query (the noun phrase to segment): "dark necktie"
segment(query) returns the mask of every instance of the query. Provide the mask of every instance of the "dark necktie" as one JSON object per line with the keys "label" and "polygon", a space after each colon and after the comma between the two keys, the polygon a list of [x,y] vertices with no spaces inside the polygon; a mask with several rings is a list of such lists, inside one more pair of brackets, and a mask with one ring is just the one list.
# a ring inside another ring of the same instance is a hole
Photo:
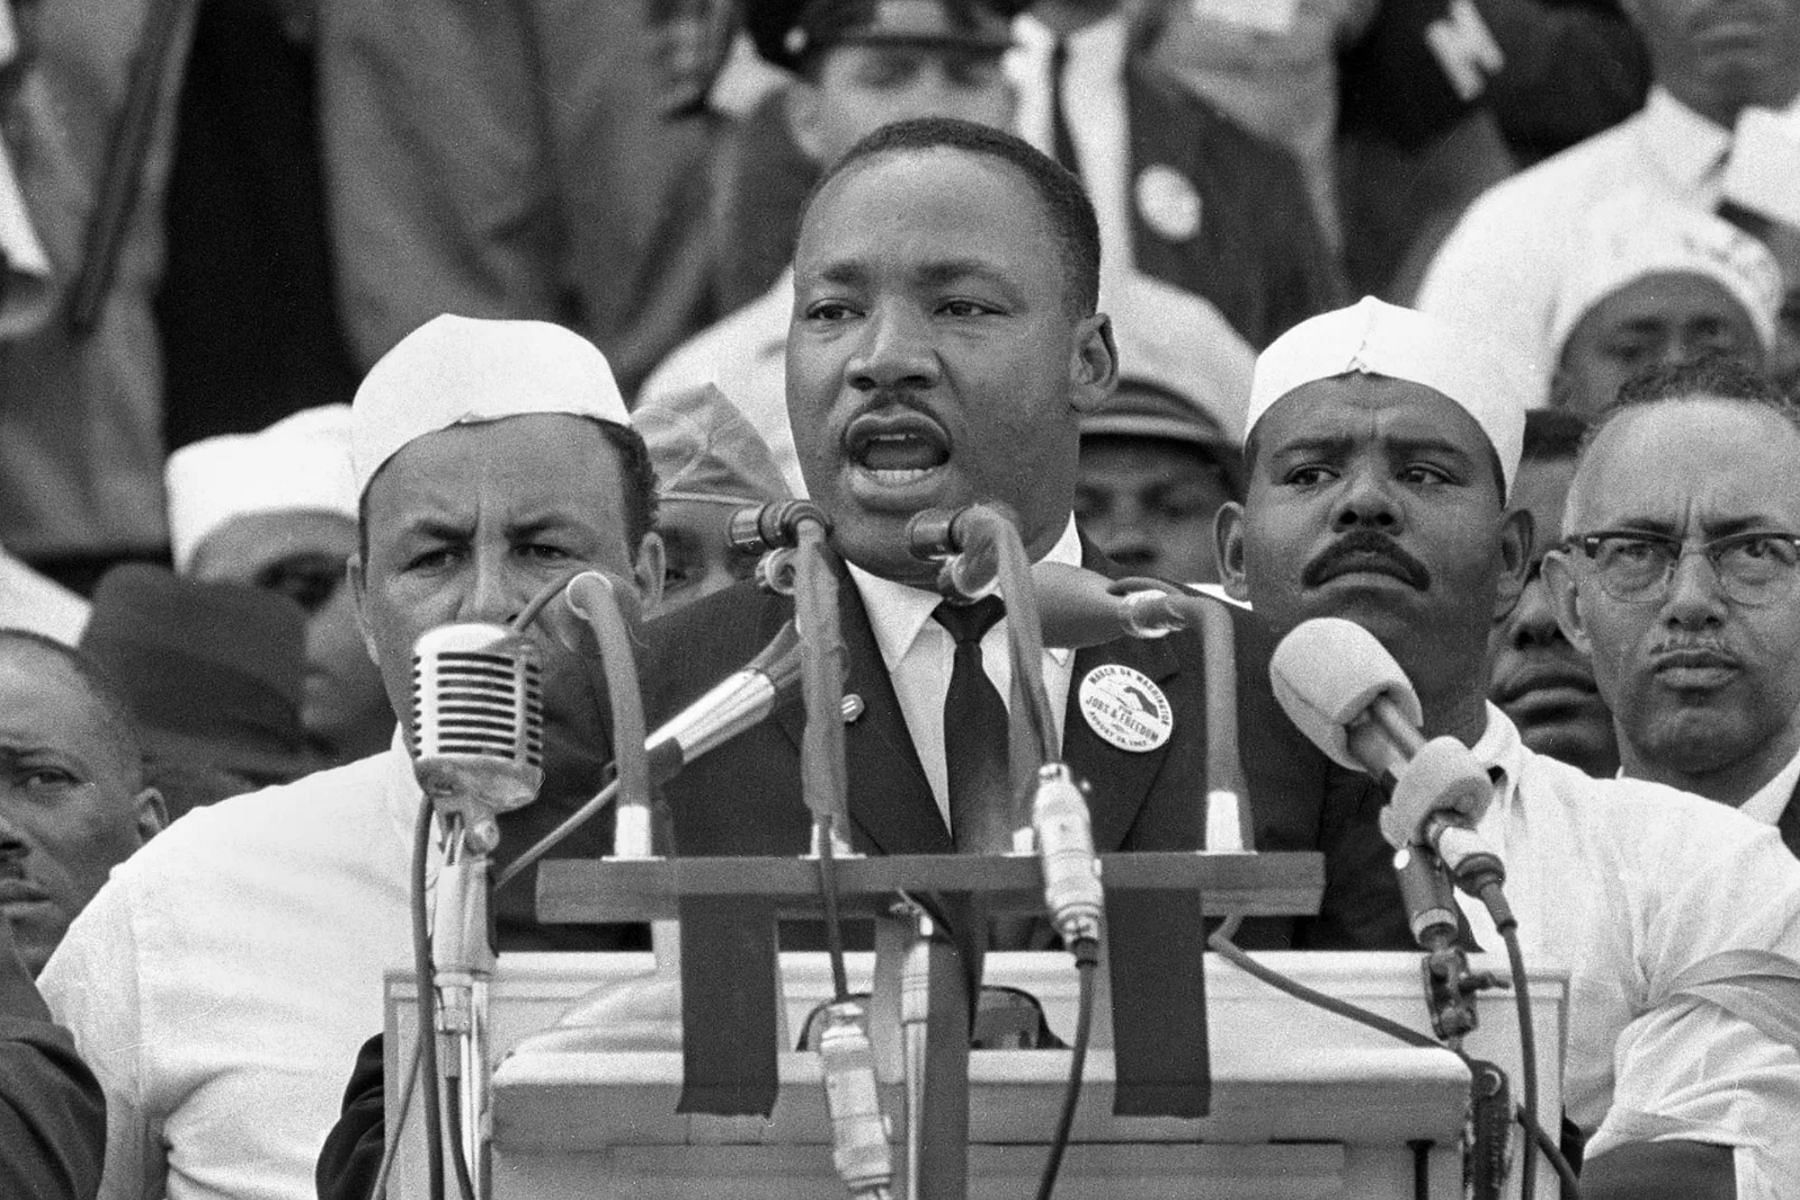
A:
{"label": "dark necktie", "polygon": [[1053,150],[1056,161],[1079,178],[1081,177],[1080,161],[1072,135],[1067,113],[1066,77],[1069,55],[1067,39],[1058,38],[1053,49],[1051,59],[1051,111]]}
{"label": "dark necktie", "polygon": [[940,604],[932,616],[951,634],[955,645],[953,667],[944,706],[945,750],[952,836],[957,852],[1000,853],[1010,849],[1009,721],[1005,703],[983,668],[981,638],[1004,614],[1004,603],[995,595],[968,605]]}

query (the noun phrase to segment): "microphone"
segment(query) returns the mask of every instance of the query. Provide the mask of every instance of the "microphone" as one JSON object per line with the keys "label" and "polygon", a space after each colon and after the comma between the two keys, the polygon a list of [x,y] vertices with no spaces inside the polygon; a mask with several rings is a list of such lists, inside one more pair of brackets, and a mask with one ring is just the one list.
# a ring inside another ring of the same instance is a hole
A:
{"label": "microphone", "polygon": [[413,696],[416,780],[444,822],[460,817],[472,850],[485,853],[498,841],[496,815],[530,804],[542,783],[543,725],[542,670],[537,647],[528,639],[495,623],[460,623],[430,629],[414,643]]}
{"label": "microphone", "polygon": [[1097,572],[1069,564],[1042,562],[1033,565],[1032,576],[1038,599],[1045,645],[1078,648],[1103,644],[1124,637],[1143,639],[1158,638],[1198,623],[1199,598],[1152,588],[1115,593],[1116,582]]}
{"label": "microphone", "polygon": [[1383,834],[1397,850],[1428,843],[1464,890],[1481,898],[1481,888],[1504,881],[1504,866],[1469,823],[1491,797],[1492,783],[1463,744],[1447,736],[1426,741],[1418,729],[1424,719],[1418,697],[1400,666],[1372,634],[1356,623],[1339,618],[1316,618],[1297,625],[1277,646],[1270,664],[1271,682],[1280,705],[1298,728],[1334,761],[1392,783],[1392,798],[1379,817]]}
{"label": "microphone", "polygon": [[653,784],[666,781],[695,759],[761,722],[798,693],[801,680],[801,645],[794,622],[790,620],[751,662],[722,681],[649,735],[647,750]]}
{"label": "microphone", "polygon": [[1043,876],[1045,902],[1054,927],[1071,949],[1078,940],[1098,940],[1105,896],[1100,879],[1100,866],[1093,840],[1086,790],[1064,763],[1045,763],[1038,771],[1031,815]]}
{"label": "microphone", "polygon": [[828,535],[832,528],[830,520],[817,503],[807,499],[791,499],[740,508],[728,519],[727,540],[732,549],[749,554],[761,554],[774,549],[792,548],[798,545],[800,526],[806,522],[814,522]]}

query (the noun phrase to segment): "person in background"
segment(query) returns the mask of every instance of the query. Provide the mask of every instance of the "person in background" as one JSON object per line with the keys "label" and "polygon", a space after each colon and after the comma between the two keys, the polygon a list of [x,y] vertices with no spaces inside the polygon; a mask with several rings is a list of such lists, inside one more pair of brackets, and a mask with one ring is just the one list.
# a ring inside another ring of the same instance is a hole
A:
{"label": "person in background", "polygon": [[1526,414],[1522,457],[1509,496],[1509,506],[1529,512],[1533,519],[1532,564],[1517,603],[1495,619],[1489,638],[1489,698],[1517,726],[1522,742],[1532,751],[1566,762],[1599,779],[1615,774],[1620,763],[1611,714],[1601,696],[1587,655],[1576,649],[1558,625],[1553,600],[1543,576],[1544,557],[1559,541],[1567,498],[1587,420],[1575,413],[1556,409],[1533,409]]}
{"label": "person in background", "polygon": [[1243,499],[1241,448],[1237,440],[1248,398],[1254,354],[1206,301],[1145,277],[1109,297],[1120,362],[1119,388],[1104,406],[1081,417],[1080,471],[1074,507],[1078,525],[1099,551],[1125,572],[1186,583],[1217,581],[1212,535],[1213,517],[1224,502]]}
{"label": "person in background", "polygon": [[170,455],[165,471],[174,566],[178,573],[203,581],[251,585],[288,596],[307,612],[301,719],[314,752],[330,764],[342,764],[380,751],[391,739],[394,717],[356,623],[353,597],[344,583],[346,561],[356,548],[357,505],[349,458],[350,405],[330,405],[302,411],[254,434],[218,436],[185,446]]}
{"label": "person in background", "polygon": [[[681,345],[653,371],[636,397],[639,405],[707,383],[719,387],[770,448],[793,494],[806,495],[784,401],[784,351],[794,298],[790,261],[802,202],[817,174],[858,140],[884,124],[918,116],[945,116],[1007,128],[1014,112],[1013,92],[999,65],[1011,41],[1006,19],[1020,7],[1016,0],[909,0],[874,5],[861,0],[772,0],[747,11],[747,26],[761,55],[796,75],[784,98],[797,161],[745,160],[745,179],[717,184],[722,193],[715,201],[725,227],[706,231],[710,252],[726,267],[748,272],[757,261],[769,264],[755,273],[760,292]],[[738,130],[740,137],[757,136],[755,126]]]}
{"label": "person in background", "polygon": [[645,440],[657,478],[657,530],[663,544],[665,566],[660,613],[666,613],[754,575],[758,557],[730,547],[727,529],[731,516],[742,508],[790,498],[790,493],[761,438],[717,388],[707,385],[692,390],[663,394],[637,407],[632,423]]}
{"label": "person in background", "polygon": [[94,610],[80,642],[81,651],[114,682],[133,715],[143,745],[146,770],[164,791],[171,821],[199,804],[297,779],[319,765],[306,740],[300,719],[305,617],[300,608],[285,597],[245,585],[201,582],[146,564],[125,564],[104,575],[95,593]]}
{"label": "person in background", "polygon": [[1791,851],[1800,851],[1800,644],[1800,410],[1760,379],[1727,362],[1666,368],[1633,380],[1598,421],[1574,474],[1562,529],[1565,539],[1543,566],[1559,622],[1572,643],[1591,658],[1600,690],[1612,709],[1624,775],[1688,789],[1778,828]]}
{"label": "person in background", "polygon": [[1683,207],[1640,190],[1629,190],[1598,203],[1589,216],[1578,260],[1558,281],[1550,318],[1549,344],[1559,348],[1548,403],[1592,416],[1610,404],[1631,375],[1655,365],[1677,365],[1717,354],[1759,370],[1773,349],[1782,297],[1781,270],[1764,245],[1717,216]]}
{"label": "person in background", "polygon": [[1792,164],[1771,153],[1771,141],[1738,136],[1739,122],[1791,124],[1800,98],[1800,5],[1792,3],[1743,4],[1714,0],[1632,0],[1625,7],[1648,45],[1654,82],[1644,108],[1631,118],[1491,188],[1470,206],[1424,274],[1417,298],[1418,308],[1466,326],[1490,328],[1504,337],[1546,396],[1560,348],[1551,337],[1552,310],[1564,277],[1582,261],[1580,246],[1589,212],[1621,191],[1640,189],[1693,211],[1717,211],[1731,198],[1726,181],[1772,172],[1770,192],[1791,196]]}
{"label": "person in background", "polygon": [[69,647],[27,631],[0,628],[0,880],[0,924],[10,929],[9,942],[32,975],[40,973],[72,922],[98,892],[113,867],[130,856],[167,823],[161,795],[144,782],[141,745],[130,709],[89,660]]}
{"label": "person in background", "polygon": [[74,645],[88,617],[90,606],[86,599],[43,575],[10,554],[0,545],[0,615],[10,627],[30,629],[68,645]]}

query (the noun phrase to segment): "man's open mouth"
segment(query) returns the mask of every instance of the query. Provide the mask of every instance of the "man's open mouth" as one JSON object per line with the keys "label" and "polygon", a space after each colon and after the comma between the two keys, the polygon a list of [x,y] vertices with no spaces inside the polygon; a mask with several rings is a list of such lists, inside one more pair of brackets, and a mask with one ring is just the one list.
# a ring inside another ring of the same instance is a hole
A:
{"label": "man's open mouth", "polygon": [[942,428],[921,413],[901,413],[866,416],[853,421],[846,432],[847,457],[852,464],[884,483],[903,484],[924,478],[950,460],[949,440]]}

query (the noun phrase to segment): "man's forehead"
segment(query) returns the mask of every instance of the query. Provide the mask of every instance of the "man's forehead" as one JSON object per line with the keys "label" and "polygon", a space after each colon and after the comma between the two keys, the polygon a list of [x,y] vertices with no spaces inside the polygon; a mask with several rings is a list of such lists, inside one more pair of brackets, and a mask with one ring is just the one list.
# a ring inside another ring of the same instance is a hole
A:
{"label": "man's forehead", "polygon": [[418,437],[396,453],[372,479],[367,490],[365,515],[370,532],[444,521],[502,520],[511,523],[540,521],[551,516],[596,521],[621,518],[617,497],[604,493],[619,480],[617,454],[595,421],[567,414],[535,414],[497,421],[453,426]]}
{"label": "man's forehead", "polygon": [[1780,413],[1754,403],[1699,396],[1625,409],[1609,418],[1582,457],[1570,497],[1569,520],[1584,525],[1656,520],[1665,524],[1733,522],[1751,517],[1774,518],[1800,526],[1800,431]]}
{"label": "man's forehead", "polygon": [[1305,383],[1277,400],[1257,422],[1254,441],[1261,455],[1276,452],[1286,447],[1329,439],[1428,439],[1442,441],[1476,457],[1493,453],[1491,444],[1478,423],[1460,404],[1435,389],[1413,381],[1359,371]]}
{"label": "man's forehead", "polygon": [[[1019,169],[993,156],[950,145],[884,150],[854,162],[825,184],[808,208],[800,234],[796,262],[828,255],[830,250],[816,232],[830,226],[833,240],[842,236],[847,223],[885,231],[889,224],[871,225],[860,206],[876,206],[884,213],[893,213],[909,201],[911,207],[971,207],[1014,219],[1036,207],[1040,223],[1045,220],[1031,184]],[[847,220],[845,209],[854,210]]]}
{"label": "man's forehead", "polygon": [[106,719],[105,710],[70,662],[47,648],[23,642],[0,641],[0,738],[0,744],[19,749],[21,735],[42,745],[65,745],[91,732]]}

